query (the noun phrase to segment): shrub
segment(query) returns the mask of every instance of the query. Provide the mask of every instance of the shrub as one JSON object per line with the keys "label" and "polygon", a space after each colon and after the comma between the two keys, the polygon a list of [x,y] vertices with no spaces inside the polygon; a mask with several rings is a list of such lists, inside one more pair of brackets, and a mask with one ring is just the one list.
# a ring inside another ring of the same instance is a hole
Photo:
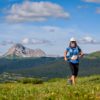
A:
{"label": "shrub", "polygon": [[23,78],[17,81],[24,84],[32,83],[33,84],[42,84],[43,82],[43,80],[38,78]]}

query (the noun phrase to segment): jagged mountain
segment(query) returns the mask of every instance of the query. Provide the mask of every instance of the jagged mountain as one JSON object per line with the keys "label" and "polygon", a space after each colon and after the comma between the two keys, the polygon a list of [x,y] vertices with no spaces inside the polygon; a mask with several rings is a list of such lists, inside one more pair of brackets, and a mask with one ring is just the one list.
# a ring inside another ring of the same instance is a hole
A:
{"label": "jagged mountain", "polygon": [[18,43],[14,45],[2,56],[7,57],[7,56],[14,57],[12,56],[16,57],[14,56],[19,57],[45,57],[46,55],[46,53],[40,49],[36,49],[34,50],[26,47],[19,43]]}

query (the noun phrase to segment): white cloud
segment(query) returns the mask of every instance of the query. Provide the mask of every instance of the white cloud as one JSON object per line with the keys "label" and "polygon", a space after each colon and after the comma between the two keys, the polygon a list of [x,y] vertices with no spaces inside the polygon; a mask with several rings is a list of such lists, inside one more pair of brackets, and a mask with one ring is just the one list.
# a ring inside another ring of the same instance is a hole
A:
{"label": "white cloud", "polygon": [[57,32],[63,30],[62,28],[55,26],[45,26],[41,27],[44,31],[51,32]]}
{"label": "white cloud", "polygon": [[23,44],[28,44],[29,42],[29,38],[24,38],[22,41]]}
{"label": "white cloud", "polygon": [[[100,2],[100,0],[82,0],[85,2],[91,3],[95,3],[99,4]],[[100,7],[96,8],[96,13],[99,14],[100,14]],[[79,8],[81,8],[80,6]]]}
{"label": "white cloud", "polygon": [[92,37],[88,36],[84,37],[82,40],[83,42],[92,43],[94,42],[94,39]]}
{"label": "white cloud", "polygon": [[93,3],[100,3],[100,0],[84,0],[82,1]]}
{"label": "white cloud", "polygon": [[18,22],[33,21],[44,21],[48,19],[49,18],[69,18],[69,16],[70,16],[68,12],[64,11],[64,9],[59,5],[54,3],[48,2],[42,2],[44,1],[39,2],[35,2],[25,1],[24,3],[20,4],[13,4],[11,8],[9,9],[8,14],[6,17],[7,20],[13,22]]}
{"label": "white cloud", "polygon": [[24,44],[51,44],[51,42],[47,40],[43,39],[30,38],[25,38],[23,39],[22,39],[21,43]]}
{"label": "white cloud", "polygon": [[24,38],[19,41],[19,42],[8,39],[10,40],[7,40],[1,41],[0,44],[2,46],[12,45],[18,43],[24,44],[27,45],[32,45],[43,44],[47,44],[51,45],[52,44],[51,41],[43,39],[31,38]]}
{"label": "white cloud", "polygon": [[91,36],[87,36],[85,37],[81,38],[83,39],[78,40],[79,43],[90,44],[100,44],[100,41],[96,40],[92,37]]}

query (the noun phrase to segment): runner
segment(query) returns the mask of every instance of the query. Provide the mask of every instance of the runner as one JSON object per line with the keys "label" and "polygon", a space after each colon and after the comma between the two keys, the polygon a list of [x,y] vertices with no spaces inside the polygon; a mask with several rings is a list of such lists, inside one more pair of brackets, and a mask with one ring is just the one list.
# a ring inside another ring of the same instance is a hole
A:
{"label": "runner", "polygon": [[71,38],[70,40],[69,47],[67,47],[64,53],[64,60],[69,62],[69,64],[72,74],[70,78],[68,80],[69,83],[74,85],[75,83],[76,85],[76,79],[78,74],[79,68],[79,60],[82,56],[83,57],[84,54],[83,53],[79,46],[78,46],[75,38]]}

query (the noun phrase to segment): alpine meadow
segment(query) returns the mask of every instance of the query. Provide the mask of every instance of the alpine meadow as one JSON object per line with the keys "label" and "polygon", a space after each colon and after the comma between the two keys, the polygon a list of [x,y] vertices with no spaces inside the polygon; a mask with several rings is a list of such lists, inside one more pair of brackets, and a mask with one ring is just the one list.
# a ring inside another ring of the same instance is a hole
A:
{"label": "alpine meadow", "polygon": [[100,0],[0,0],[0,100],[100,100]]}

